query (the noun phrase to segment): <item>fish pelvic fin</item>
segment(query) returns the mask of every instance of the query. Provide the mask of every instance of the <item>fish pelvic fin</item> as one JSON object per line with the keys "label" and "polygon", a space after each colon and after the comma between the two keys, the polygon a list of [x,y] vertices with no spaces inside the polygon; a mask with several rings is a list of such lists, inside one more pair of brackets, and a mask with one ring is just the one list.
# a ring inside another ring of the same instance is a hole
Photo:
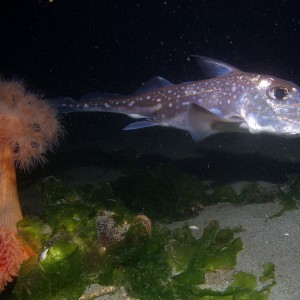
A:
{"label": "fish pelvic fin", "polygon": [[132,130],[144,128],[156,126],[160,125],[150,120],[142,120],[144,121],[139,121],[131,123],[122,129],[123,130]]}

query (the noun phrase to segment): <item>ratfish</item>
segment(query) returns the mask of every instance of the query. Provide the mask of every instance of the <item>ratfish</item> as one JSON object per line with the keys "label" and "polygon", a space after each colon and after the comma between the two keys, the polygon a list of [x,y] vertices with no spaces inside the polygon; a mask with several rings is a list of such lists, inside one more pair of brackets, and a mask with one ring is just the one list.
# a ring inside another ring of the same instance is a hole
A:
{"label": "ratfish", "polygon": [[265,133],[288,137],[300,135],[300,96],[299,87],[294,83],[271,76],[241,71],[233,66],[218,60],[202,56],[196,56],[197,62],[208,79],[174,84],[160,77],[154,77],[129,96],[124,96],[113,94],[94,93],[83,96],[79,101],[63,97],[54,99],[52,103],[60,113],[87,111],[104,112],[125,114],[132,118],[141,119],[126,126],[123,130],[131,130],[154,126],[163,126],[176,128],[187,131],[196,142],[215,134],[225,132],[238,132]]}

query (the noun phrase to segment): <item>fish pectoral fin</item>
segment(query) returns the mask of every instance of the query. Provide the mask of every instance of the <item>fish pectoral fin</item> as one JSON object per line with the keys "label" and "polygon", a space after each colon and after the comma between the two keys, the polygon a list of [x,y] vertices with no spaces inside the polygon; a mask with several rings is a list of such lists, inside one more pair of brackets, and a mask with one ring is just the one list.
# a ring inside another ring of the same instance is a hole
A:
{"label": "fish pectoral fin", "polygon": [[151,127],[159,125],[158,124],[150,120],[146,120],[142,121],[139,121],[131,123],[122,129],[125,130],[132,130],[144,128]]}
{"label": "fish pectoral fin", "polygon": [[217,123],[214,125],[214,129],[223,132],[237,132],[242,133],[249,132],[248,126],[242,118],[239,119],[232,120],[222,119],[226,121],[225,122]]}
{"label": "fish pectoral fin", "polygon": [[227,75],[235,71],[240,71],[240,70],[231,65],[221,61],[207,57],[203,56],[192,55],[197,58],[197,62],[204,74],[208,77],[215,77],[220,76]]}
{"label": "fish pectoral fin", "polygon": [[220,117],[216,115],[204,108],[196,104],[190,103],[188,109],[187,113],[188,125],[188,130],[193,139],[197,142],[209,136],[216,134],[220,132],[234,132],[239,131],[239,128],[243,120],[228,120]]}

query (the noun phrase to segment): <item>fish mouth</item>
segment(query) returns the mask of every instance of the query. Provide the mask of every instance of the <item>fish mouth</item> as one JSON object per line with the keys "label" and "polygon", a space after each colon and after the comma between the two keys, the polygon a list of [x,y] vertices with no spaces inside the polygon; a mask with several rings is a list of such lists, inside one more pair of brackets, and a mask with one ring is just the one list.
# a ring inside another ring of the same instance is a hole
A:
{"label": "fish mouth", "polygon": [[300,103],[296,103],[298,104],[289,105],[285,105],[277,106],[274,110],[276,122],[274,123],[278,123],[278,130],[283,132],[282,133],[285,135],[290,135],[294,136],[300,134]]}
{"label": "fish mouth", "polygon": [[253,113],[248,114],[245,120],[248,126],[251,133],[266,133],[281,136],[286,136],[295,137],[300,135],[300,115],[298,114],[289,115],[280,113],[268,115],[267,116],[261,115],[257,115]]}

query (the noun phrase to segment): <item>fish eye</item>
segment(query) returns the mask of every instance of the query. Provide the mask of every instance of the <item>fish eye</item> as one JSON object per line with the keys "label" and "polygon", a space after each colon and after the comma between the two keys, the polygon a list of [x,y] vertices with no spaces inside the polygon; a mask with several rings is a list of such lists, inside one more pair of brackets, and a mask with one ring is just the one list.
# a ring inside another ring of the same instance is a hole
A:
{"label": "fish eye", "polygon": [[269,96],[276,100],[283,100],[287,98],[288,94],[289,93],[287,88],[279,86],[277,87],[272,88],[269,92]]}

